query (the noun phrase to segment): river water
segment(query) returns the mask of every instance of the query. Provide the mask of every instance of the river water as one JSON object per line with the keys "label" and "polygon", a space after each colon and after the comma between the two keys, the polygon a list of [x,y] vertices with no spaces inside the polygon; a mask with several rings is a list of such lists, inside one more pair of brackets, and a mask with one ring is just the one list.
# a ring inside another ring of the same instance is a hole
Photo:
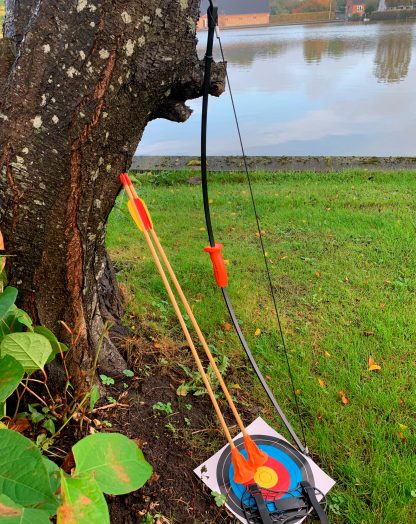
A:
{"label": "river water", "polygon": [[[416,152],[415,138],[416,132],[416,41],[414,25],[410,23],[336,24],[277,27],[223,31],[221,35],[247,155],[343,155],[414,156]],[[188,104],[195,110],[193,116],[183,125],[160,120],[153,121],[148,126],[138,150],[138,155],[199,155],[201,103],[199,99]],[[210,97],[208,155],[239,155],[239,145],[233,120],[229,93],[217,98]],[[204,55],[206,33],[200,33],[199,54]]]}

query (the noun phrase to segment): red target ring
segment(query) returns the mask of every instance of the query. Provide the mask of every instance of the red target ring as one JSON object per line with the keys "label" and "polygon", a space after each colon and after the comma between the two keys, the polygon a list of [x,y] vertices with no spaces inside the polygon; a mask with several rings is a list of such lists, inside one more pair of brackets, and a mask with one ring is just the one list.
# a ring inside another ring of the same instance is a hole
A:
{"label": "red target ring", "polygon": [[269,456],[268,460],[262,467],[258,468],[254,477],[244,485],[246,487],[251,484],[256,483],[262,490],[264,497],[267,493],[267,490],[280,491],[288,491],[290,488],[291,481],[289,472],[283,464],[275,459]]}

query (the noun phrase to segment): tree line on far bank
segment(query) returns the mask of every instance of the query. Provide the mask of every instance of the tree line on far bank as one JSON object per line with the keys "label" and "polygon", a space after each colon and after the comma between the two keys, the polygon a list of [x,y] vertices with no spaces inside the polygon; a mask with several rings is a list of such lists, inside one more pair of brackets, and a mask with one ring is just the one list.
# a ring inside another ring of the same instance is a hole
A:
{"label": "tree line on far bank", "polygon": [[[341,12],[345,11],[346,0],[270,0],[271,10],[272,15],[276,15],[284,13],[306,13],[310,12],[335,11]],[[403,7],[410,7],[414,5],[414,0],[385,0],[386,6],[387,8],[392,9]],[[369,14],[378,10],[379,0],[366,0],[366,13]]]}

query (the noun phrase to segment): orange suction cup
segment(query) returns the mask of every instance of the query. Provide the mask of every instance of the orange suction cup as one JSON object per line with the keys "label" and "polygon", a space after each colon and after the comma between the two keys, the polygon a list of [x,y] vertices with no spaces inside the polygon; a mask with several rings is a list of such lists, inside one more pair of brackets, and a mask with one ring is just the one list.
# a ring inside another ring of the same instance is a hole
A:
{"label": "orange suction cup", "polygon": [[259,448],[249,435],[244,436],[244,443],[248,456],[248,462],[249,466],[255,470],[260,467],[264,465],[267,461],[269,457],[265,452],[259,449]]}
{"label": "orange suction cup", "polygon": [[255,472],[255,469],[250,466],[244,457],[235,446],[232,450],[232,455],[231,459],[234,469],[234,481],[237,483],[244,484],[252,480]]}

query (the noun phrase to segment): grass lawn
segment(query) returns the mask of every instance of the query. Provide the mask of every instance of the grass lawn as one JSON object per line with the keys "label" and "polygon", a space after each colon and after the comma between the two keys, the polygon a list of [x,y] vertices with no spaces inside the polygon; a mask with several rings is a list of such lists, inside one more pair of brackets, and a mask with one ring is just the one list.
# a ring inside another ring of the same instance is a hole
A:
{"label": "grass lawn", "polygon": [[[338,482],[330,497],[331,522],[361,524],[416,524],[416,284],[415,269],[416,241],[416,173],[374,173],[356,171],[334,174],[257,173],[254,177],[254,188],[288,347],[309,446],[315,459]],[[280,348],[247,186],[241,174],[211,174],[210,194],[216,237],[224,244],[230,279],[229,292],[243,328],[263,371],[295,427],[299,430],[284,356]],[[214,284],[209,256],[201,250],[207,243],[200,187],[187,184],[188,173],[140,175],[137,185],[151,212],[156,229],[208,339],[231,358],[234,368],[246,375],[247,364],[235,334],[227,328],[228,316],[219,291]],[[110,218],[108,244],[129,301],[126,322],[132,317],[157,318],[157,329],[174,339],[180,335],[163,286],[144,243],[123,206],[115,209]],[[258,383],[253,379],[250,397],[264,405],[266,418],[285,434],[267,403]],[[369,371],[369,357],[382,367],[377,371]],[[259,327],[262,334],[254,336]]]}
{"label": "grass lawn", "polygon": [[5,7],[4,0],[0,0],[0,38],[2,38],[3,34],[2,28],[4,15],[5,13]]}

